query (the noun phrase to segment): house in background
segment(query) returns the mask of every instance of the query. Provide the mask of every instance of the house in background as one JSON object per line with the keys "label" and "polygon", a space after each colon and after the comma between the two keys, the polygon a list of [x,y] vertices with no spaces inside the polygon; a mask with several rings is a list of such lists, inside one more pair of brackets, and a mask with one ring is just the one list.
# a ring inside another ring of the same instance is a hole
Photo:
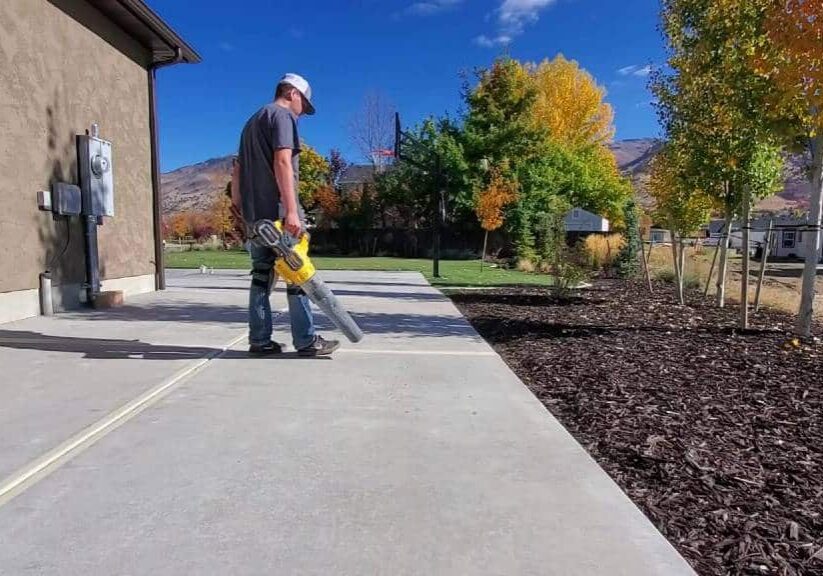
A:
{"label": "house in background", "polygon": [[653,244],[663,244],[671,242],[671,232],[668,230],[660,228],[651,228],[649,232],[649,241]]}
{"label": "house in background", "polygon": [[369,185],[374,183],[377,172],[375,167],[371,165],[358,165],[352,164],[345,169],[338,180],[337,184],[344,196],[354,191],[358,191],[362,192],[364,186]]}
{"label": "house in background", "polygon": [[[752,235],[756,235],[764,243],[771,219],[774,227],[770,249],[770,257],[790,259],[804,259],[809,246],[814,240],[814,235],[812,231],[807,229],[807,218],[784,214],[771,216],[767,215],[761,216],[751,222]],[[818,258],[823,260],[823,250]]]}
{"label": "house in background", "polygon": [[56,221],[49,212],[38,209],[38,191],[49,192],[57,182],[78,184],[78,149],[75,136],[86,134],[92,125],[98,125],[100,137],[111,143],[111,169],[114,213],[98,228],[99,270],[103,290],[116,290],[128,295],[164,287],[160,214],[160,200],[154,70],[164,65],[199,62],[199,55],[141,0],[1,0],[0,5],[0,157],[0,323],[40,314],[39,276],[47,270],[52,273],[54,307],[59,310],[80,305],[86,280],[83,227],[78,217]]}
{"label": "house in background", "polygon": [[[770,220],[774,226],[770,250],[770,257],[789,259],[804,259],[808,243],[814,239],[811,231],[807,230],[807,218],[791,214],[761,214],[751,221],[749,237],[749,250],[751,254],[760,253],[765,245],[768,234]],[[729,242],[730,248],[739,252],[743,252],[743,231],[740,221],[732,222]],[[720,240],[724,220],[713,220],[706,229],[707,238],[715,241],[713,245]],[[823,250],[820,257],[823,258]]]}
{"label": "house in background", "polygon": [[581,235],[593,233],[608,233],[610,230],[610,224],[608,219],[578,207],[569,211],[566,215],[564,220],[567,233],[574,235]]}
{"label": "house in background", "polygon": [[715,239],[719,240],[721,238],[723,230],[725,227],[725,219],[713,219],[704,227],[705,237],[709,239]]}

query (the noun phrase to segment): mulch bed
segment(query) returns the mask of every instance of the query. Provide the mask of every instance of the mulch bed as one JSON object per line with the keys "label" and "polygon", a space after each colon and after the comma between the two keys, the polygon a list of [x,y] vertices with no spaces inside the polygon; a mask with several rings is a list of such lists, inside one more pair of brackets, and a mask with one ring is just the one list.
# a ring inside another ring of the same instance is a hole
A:
{"label": "mulch bed", "polygon": [[453,295],[454,302],[545,405],[581,443],[701,575],[823,575],[823,344],[793,341],[791,316],[763,311],[752,317],[752,330],[742,333],[736,330],[738,306],[719,309],[691,293],[691,306],[675,306],[672,287],[658,284],[653,297],[642,284],[603,279],[577,297],[558,302],[541,289],[516,288]]}

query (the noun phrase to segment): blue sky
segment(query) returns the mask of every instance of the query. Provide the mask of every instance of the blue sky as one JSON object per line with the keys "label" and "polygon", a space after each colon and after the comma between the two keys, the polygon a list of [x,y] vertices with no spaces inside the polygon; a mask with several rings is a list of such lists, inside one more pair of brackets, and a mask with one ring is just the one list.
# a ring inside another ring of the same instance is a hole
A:
{"label": "blue sky", "polygon": [[657,30],[658,3],[653,0],[323,0],[311,2],[264,0],[200,0],[192,2],[176,0],[149,0],[149,4],[203,56],[202,64],[177,66],[159,71],[158,102],[160,117],[162,171],[234,152],[243,123],[257,108],[270,101],[277,80],[286,71],[301,73],[311,82],[318,115],[301,120],[301,137],[325,155],[333,146],[341,149],[348,160],[359,160],[347,127],[367,91],[380,91],[401,113],[404,124],[417,122],[429,115],[460,112],[461,72],[487,66],[504,50],[519,60],[536,61],[561,53],[581,63],[608,91],[608,100],[615,108],[618,139],[654,136],[660,133],[647,88],[649,66],[664,61],[663,42]]}

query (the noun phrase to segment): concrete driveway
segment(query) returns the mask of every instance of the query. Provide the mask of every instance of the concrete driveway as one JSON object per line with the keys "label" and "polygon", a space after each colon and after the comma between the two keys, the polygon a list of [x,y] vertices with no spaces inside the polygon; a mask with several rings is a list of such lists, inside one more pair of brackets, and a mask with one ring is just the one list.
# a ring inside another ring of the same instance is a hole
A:
{"label": "concrete driveway", "polygon": [[[323,274],[368,334],[359,346],[345,345],[333,360],[305,360],[290,356],[252,360],[245,355],[245,309],[248,275],[239,271],[202,275],[196,272],[172,272],[168,292],[131,299],[127,308],[35,319],[0,326],[0,394],[0,574],[178,574],[597,575],[693,575],[683,559],[465,321],[453,305],[418,274],[338,272]],[[283,308],[284,295],[273,296],[274,308]],[[288,327],[282,314],[277,329]]]}

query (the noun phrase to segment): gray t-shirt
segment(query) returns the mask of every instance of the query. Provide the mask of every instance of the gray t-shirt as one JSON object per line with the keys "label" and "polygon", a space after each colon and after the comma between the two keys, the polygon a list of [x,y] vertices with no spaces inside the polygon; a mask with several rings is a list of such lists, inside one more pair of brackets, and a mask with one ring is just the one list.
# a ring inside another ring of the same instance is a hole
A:
{"label": "gray t-shirt", "polygon": [[[295,178],[294,191],[298,194],[300,141],[298,136],[297,118],[290,110],[275,103],[271,103],[261,109],[248,120],[242,132],[238,154],[240,166],[240,190],[244,220],[250,225],[261,219],[277,220],[285,217],[285,210],[281,200],[281,195],[273,172],[273,156],[275,150],[287,148],[292,150],[292,164]],[[305,220],[304,212],[297,196],[298,211],[301,221]]]}

